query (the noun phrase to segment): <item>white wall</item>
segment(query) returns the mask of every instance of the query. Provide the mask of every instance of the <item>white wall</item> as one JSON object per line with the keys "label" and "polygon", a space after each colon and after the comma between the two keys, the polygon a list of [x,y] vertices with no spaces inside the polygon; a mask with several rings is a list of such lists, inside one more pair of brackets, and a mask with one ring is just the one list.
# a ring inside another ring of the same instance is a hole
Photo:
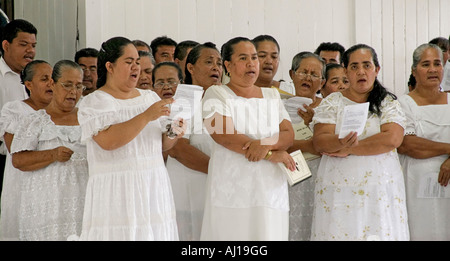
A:
{"label": "white wall", "polygon": [[[365,43],[371,45],[377,51],[382,68],[379,77],[387,88],[399,95],[405,92],[410,71],[412,51],[419,45],[438,36],[448,37],[450,33],[450,0],[263,0],[15,0],[15,17],[27,19],[38,27],[38,58],[45,59],[53,63],[60,59],[72,59],[76,50],[85,47],[99,48],[101,43],[114,36],[125,36],[132,40],[140,39],[150,43],[155,37],[166,35],[178,42],[184,40],[195,40],[199,42],[211,41],[217,44],[218,48],[229,39],[236,36],[244,36],[252,38],[260,34],[270,34],[277,39],[281,47],[281,64],[277,77],[289,80],[288,72],[292,57],[300,51],[313,51],[322,41],[339,42],[347,48],[356,43]],[[77,28],[81,36],[76,40]]]}

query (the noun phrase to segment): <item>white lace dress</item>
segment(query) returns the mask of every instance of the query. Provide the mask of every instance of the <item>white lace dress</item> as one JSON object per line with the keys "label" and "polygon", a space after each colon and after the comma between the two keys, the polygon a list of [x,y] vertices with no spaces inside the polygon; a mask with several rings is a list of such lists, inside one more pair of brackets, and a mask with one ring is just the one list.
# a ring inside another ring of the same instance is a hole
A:
{"label": "white lace dress", "polygon": [[[10,153],[7,153],[4,175],[3,186],[1,198],[0,225],[0,240],[5,241],[15,241],[19,240],[19,209],[16,205],[20,202],[21,188],[21,182],[22,171],[13,167]],[[35,110],[23,101],[17,100],[5,104],[2,110],[0,118],[0,140],[4,141],[4,134],[6,133],[15,134],[19,127],[19,123],[22,117],[35,112]]]}
{"label": "white lace dress", "polygon": [[20,240],[66,240],[71,234],[79,234],[81,230],[85,191],[88,175],[86,155],[86,147],[80,143],[81,131],[80,126],[71,126],[55,125],[46,111],[42,109],[27,116],[20,124],[20,128],[15,134],[11,147],[11,154],[23,151],[38,151],[52,149],[61,146],[69,147],[74,152],[68,162],[55,162],[39,170],[23,172],[22,179],[20,203],[18,203],[19,211],[19,224]]}
{"label": "white lace dress", "polygon": [[138,115],[160,99],[153,91],[138,89],[140,96],[125,100],[117,99],[105,92],[100,90],[94,92],[85,97],[79,105],[79,120],[82,130],[82,141],[86,141],[89,169],[89,180],[87,185],[85,210],[83,218],[83,228],[80,240],[128,240],[156,240],[160,241],[171,240],[178,240],[178,235],[174,202],[169,178],[162,155],[162,132],[159,120],[152,121],[129,143],[117,149],[109,151],[103,149],[91,138],[96,134],[112,125],[127,121]]}
{"label": "white lace dress", "polygon": [[[401,155],[401,160],[405,175],[407,202],[409,224],[411,236],[411,240],[433,240],[446,241],[450,240],[450,190],[449,186],[443,187],[437,183],[440,168],[443,162],[449,158],[448,154],[425,159],[416,159],[405,155]],[[418,106],[412,98],[408,95],[403,95],[399,100],[405,113],[407,119],[406,134],[413,135],[437,142],[450,143],[450,104]],[[447,94],[447,101],[450,102],[450,94]],[[427,185],[421,189],[422,185]],[[429,188],[427,193],[425,188]]]}
{"label": "white lace dress", "polygon": [[[171,181],[177,213],[177,221],[180,240],[185,241],[196,241],[200,240],[200,236],[204,209],[207,174],[193,170],[185,166],[177,160],[169,156],[166,164]],[[196,133],[186,134],[185,138],[189,139],[191,145],[198,149],[210,157],[214,141],[204,128],[202,133]],[[202,120],[198,123],[202,126]]]}
{"label": "white lace dress", "polygon": [[[404,179],[397,152],[394,150],[389,152],[372,156],[360,156],[350,155],[345,158],[322,156],[317,175],[315,190],[315,198],[311,240],[409,240],[409,236]],[[405,127],[405,118],[398,101],[388,96],[382,101],[381,108],[382,113],[381,118],[370,112],[363,132],[357,139],[362,140],[380,132],[380,125],[388,123],[396,123]],[[326,97],[316,109],[311,128],[317,123],[336,124],[336,133],[338,134],[342,120],[343,108],[348,105],[356,103],[344,97],[339,91]]]}
{"label": "white lace dress", "polygon": [[[265,160],[257,162],[249,162],[244,155],[232,151],[214,142],[209,165],[205,209],[201,236],[201,240],[288,240],[289,207],[288,188],[287,180],[278,165]],[[231,117],[238,132],[245,134],[253,139],[260,139],[272,136],[279,133],[279,125],[283,119],[290,119],[281,101],[278,90],[270,88],[262,88],[264,99],[252,98],[248,99],[236,96],[226,85],[208,87],[203,100],[203,118],[209,118],[216,112],[221,115]]]}

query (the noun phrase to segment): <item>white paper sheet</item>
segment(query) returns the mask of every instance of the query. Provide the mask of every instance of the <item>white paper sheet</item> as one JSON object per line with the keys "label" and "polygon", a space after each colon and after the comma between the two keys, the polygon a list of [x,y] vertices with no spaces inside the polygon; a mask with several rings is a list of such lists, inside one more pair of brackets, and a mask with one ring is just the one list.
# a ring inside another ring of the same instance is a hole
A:
{"label": "white paper sheet", "polygon": [[196,112],[198,113],[201,108],[201,101],[204,90],[201,86],[183,84],[179,84],[176,91],[175,95],[173,97],[176,101],[170,105],[171,112],[169,118],[174,120],[179,118],[183,118],[185,120],[190,120]]}
{"label": "white paper sheet", "polygon": [[420,198],[450,198],[450,187],[445,187],[441,186],[438,182],[438,173],[426,173],[421,176],[419,183],[419,188],[417,192],[417,197]]}
{"label": "white paper sheet", "polygon": [[339,139],[343,138],[351,132],[357,132],[358,136],[363,132],[368,116],[369,102],[365,102],[367,103],[363,103],[352,105],[348,105],[344,108],[342,124],[339,133]]}
{"label": "white paper sheet", "polygon": [[287,99],[283,99],[283,102],[286,109],[291,119],[291,122],[294,124],[298,123],[303,122],[303,120],[297,113],[298,109],[300,109],[304,111],[306,111],[306,110],[303,106],[304,104],[309,105],[313,102],[312,99],[304,97],[295,96]]}

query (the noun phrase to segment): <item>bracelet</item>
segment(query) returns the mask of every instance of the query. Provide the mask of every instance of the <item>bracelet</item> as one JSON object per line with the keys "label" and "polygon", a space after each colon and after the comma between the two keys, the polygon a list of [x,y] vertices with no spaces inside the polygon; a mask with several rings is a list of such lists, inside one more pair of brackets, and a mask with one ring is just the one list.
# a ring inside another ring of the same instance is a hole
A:
{"label": "bracelet", "polygon": [[266,160],[272,155],[272,151],[270,150],[269,150],[264,159],[266,159]]}

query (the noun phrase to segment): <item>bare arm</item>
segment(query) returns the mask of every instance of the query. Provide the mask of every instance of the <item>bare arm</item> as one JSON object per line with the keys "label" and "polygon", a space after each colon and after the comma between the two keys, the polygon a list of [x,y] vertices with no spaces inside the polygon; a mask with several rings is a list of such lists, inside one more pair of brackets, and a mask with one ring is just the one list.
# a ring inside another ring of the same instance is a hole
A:
{"label": "bare arm", "polygon": [[181,138],[178,142],[173,148],[168,151],[171,157],[177,160],[185,166],[191,169],[202,172],[206,174],[208,173],[209,156],[190,144],[189,139]]}
{"label": "bare arm", "polygon": [[9,152],[10,152],[10,148],[14,135],[10,133],[5,132],[4,137],[5,145],[8,151]]}
{"label": "bare arm", "polygon": [[337,134],[335,134],[335,124],[317,124],[314,126],[313,145],[315,150],[320,153],[332,153],[337,152],[347,147],[356,146],[358,143],[357,135],[354,131],[342,139],[339,139]]}
{"label": "bare arm", "polygon": [[[107,129],[100,132],[95,136],[93,136],[93,140],[101,147],[106,150],[113,150],[121,147],[127,144],[135,138],[149,122],[155,120],[164,115],[168,116],[170,113],[170,109],[165,105],[172,103],[174,99],[163,99],[151,105],[147,110],[131,119],[125,122],[119,123],[111,126]],[[168,146],[171,144],[167,144]]]}
{"label": "bare arm", "polygon": [[414,135],[406,135],[404,138],[402,143],[398,150],[399,153],[404,154],[413,158],[424,159],[441,155],[446,155],[444,154],[450,155],[450,143],[435,142],[424,138],[418,137]]}
{"label": "bare arm", "polygon": [[12,163],[14,167],[22,171],[32,171],[40,169],[46,167],[54,162],[64,162],[68,161],[73,153],[73,151],[66,147],[61,146],[54,149],[49,150],[37,151],[24,151],[12,154]]}

